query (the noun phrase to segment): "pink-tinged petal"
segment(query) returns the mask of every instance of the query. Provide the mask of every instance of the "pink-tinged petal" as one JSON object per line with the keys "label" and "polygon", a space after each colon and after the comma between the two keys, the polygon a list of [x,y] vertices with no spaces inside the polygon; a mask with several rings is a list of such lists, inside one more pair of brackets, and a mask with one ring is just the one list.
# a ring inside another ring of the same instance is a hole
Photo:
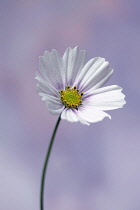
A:
{"label": "pink-tinged petal", "polygon": [[52,52],[45,51],[43,56],[40,56],[39,59],[39,68],[41,75],[46,81],[57,89],[60,90],[64,88],[65,75],[63,67],[63,63],[61,55],[56,50],[52,50]]}
{"label": "pink-tinged petal", "polygon": [[80,75],[79,76],[79,81],[78,85],[80,90],[84,92],[85,92],[92,88],[96,89],[97,88],[96,86],[100,87],[101,86],[108,80],[111,75],[112,75],[113,71],[110,67],[109,69],[109,63],[103,58],[97,57],[92,59],[88,62],[87,63],[82,70]]}
{"label": "pink-tinged petal", "polygon": [[87,122],[82,118],[81,117],[79,114],[79,112],[77,110],[68,108],[65,108],[61,115],[61,119],[62,119],[72,122],[78,122],[78,121],[83,124],[85,125],[89,125],[89,123]]}
{"label": "pink-tinged petal", "polygon": [[79,116],[83,119],[90,123],[94,123],[100,121],[102,121],[105,117],[109,117],[107,118],[111,119],[111,116],[108,114],[100,110],[96,109],[95,108],[91,106],[86,105],[84,106],[79,107],[78,112],[79,112]]}
{"label": "pink-tinged petal", "polygon": [[116,85],[111,85],[113,86],[104,87],[96,90],[91,93],[93,94],[83,100],[83,104],[91,106],[99,110],[111,110],[115,109],[122,108],[126,101],[124,100],[125,96],[122,92],[122,88]]}
{"label": "pink-tinged petal", "polygon": [[66,73],[66,86],[69,86],[67,85],[73,86],[73,84],[76,78],[79,74],[81,70],[85,64],[86,55],[86,51],[84,50],[79,50],[78,46],[77,48],[76,46],[73,50],[72,48],[67,48],[63,56],[63,61],[64,69]]}

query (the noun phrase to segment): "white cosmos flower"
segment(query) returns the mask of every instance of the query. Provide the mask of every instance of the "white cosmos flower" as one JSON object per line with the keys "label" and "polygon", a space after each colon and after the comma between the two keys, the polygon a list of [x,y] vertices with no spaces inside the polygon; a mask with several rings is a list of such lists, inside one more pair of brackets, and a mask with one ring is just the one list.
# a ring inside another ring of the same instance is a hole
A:
{"label": "white cosmos flower", "polygon": [[46,103],[48,108],[51,113],[57,115],[61,114],[61,119],[67,120],[71,122],[77,122],[79,121],[83,124],[89,125],[91,123],[100,121],[107,117],[111,119],[111,116],[103,111],[122,108],[125,103],[125,95],[121,92],[122,88],[116,85],[106,86],[108,87],[102,87],[108,80],[113,73],[113,69],[109,68],[109,64],[104,58],[98,57],[93,58],[86,63],[86,50],[79,50],[77,46],[73,49],[68,47],[62,57],[59,52],[53,49],[52,52],[45,51],[43,56],[40,56],[39,61],[39,75],[37,72],[36,79],[38,80],[37,89],[39,94]]}

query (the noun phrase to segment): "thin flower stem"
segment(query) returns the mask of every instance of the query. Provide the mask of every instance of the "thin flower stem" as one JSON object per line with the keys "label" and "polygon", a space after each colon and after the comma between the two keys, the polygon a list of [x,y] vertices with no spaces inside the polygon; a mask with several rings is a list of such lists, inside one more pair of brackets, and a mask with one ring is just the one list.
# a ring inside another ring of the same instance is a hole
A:
{"label": "thin flower stem", "polygon": [[41,182],[40,191],[40,210],[44,210],[44,190],[45,180],[45,176],[48,164],[51,151],[55,137],[61,118],[60,119],[60,115],[55,126],[50,142],[48,148],[44,164],[42,172]]}

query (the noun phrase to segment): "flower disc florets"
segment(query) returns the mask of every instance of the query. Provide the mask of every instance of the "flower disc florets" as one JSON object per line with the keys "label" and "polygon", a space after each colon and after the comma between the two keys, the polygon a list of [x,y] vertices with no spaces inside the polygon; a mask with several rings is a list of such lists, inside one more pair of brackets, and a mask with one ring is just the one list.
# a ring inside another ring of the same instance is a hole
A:
{"label": "flower disc florets", "polygon": [[70,90],[70,86],[67,86],[65,90],[62,90],[58,93],[60,93],[60,96],[61,100],[65,106],[66,107],[78,109],[78,106],[82,104],[82,100],[81,97],[83,96],[83,92],[81,93],[79,93],[79,89],[75,88],[77,87],[75,86],[71,89]]}

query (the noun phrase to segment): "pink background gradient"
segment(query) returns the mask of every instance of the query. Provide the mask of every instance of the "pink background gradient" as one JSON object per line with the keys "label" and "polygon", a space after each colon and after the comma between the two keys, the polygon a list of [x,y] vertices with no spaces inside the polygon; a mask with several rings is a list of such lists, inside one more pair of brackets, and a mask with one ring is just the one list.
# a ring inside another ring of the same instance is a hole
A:
{"label": "pink background gradient", "polygon": [[140,90],[140,14],[140,1],[135,0],[47,0],[0,0],[0,93],[1,97],[0,104],[1,109],[0,117],[1,121],[0,130],[0,210],[39,210],[39,193],[41,172],[47,148],[57,117],[50,115],[44,102],[42,102],[35,89],[36,82],[34,78],[35,73],[38,69],[38,57],[43,54],[45,50],[58,49],[62,54],[68,46],[74,47],[78,45],[80,49],[86,49],[88,54],[88,59],[97,56],[105,57],[110,62],[110,66],[115,69],[113,76],[109,81],[108,85],[116,84],[123,87],[127,102],[123,109],[108,112],[112,115],[112,120],[106,119],[99,123],[93,124],[89,127],[76,123],[70,123],[66,121],[62,121],[56,138],[51,157],[47,175],[45,190],[45,210],[140,210]]}

